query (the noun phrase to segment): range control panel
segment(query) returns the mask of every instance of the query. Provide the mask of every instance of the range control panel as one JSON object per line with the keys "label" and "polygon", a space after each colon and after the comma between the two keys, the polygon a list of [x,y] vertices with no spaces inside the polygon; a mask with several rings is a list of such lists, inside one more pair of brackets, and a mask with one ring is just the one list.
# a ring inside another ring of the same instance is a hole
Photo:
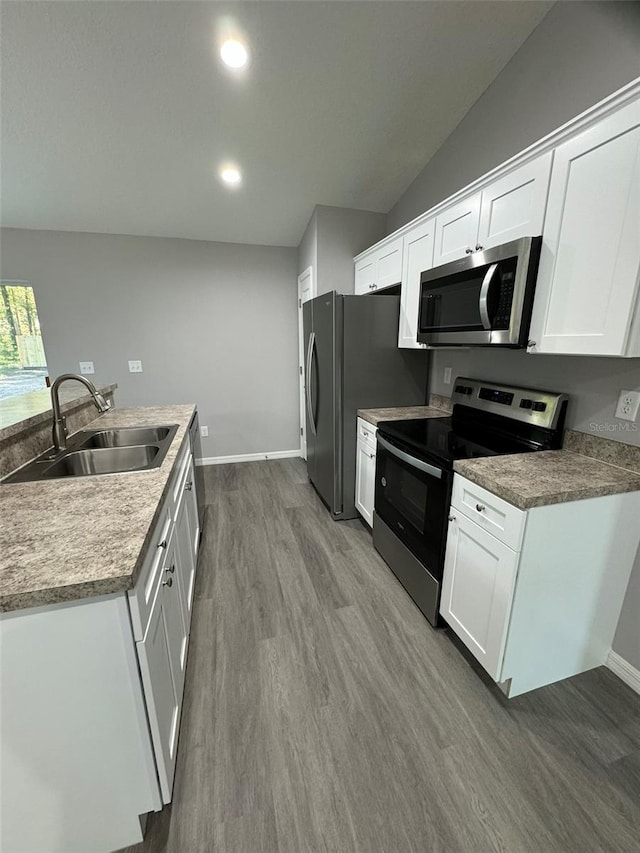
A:
{"label": "range control panel", "polygon": [[526,388],[521,388],[490,383],[485,380],[477,380],[459,376],[455,382],[452,397],[453,404],[495,413],[521,421],[550,429],[555,428],[568,399],[567,395]]}

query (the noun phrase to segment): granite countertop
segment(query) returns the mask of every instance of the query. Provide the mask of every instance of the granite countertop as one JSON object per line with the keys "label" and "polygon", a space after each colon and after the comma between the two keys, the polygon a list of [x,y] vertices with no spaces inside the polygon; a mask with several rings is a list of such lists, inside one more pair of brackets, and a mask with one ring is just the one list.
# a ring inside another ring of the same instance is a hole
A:
{"label": "granite countertop", "polygon": [[195,409],[193,405],[114,409],[91,422],[83,429],[170,424],[178,423],[179,427],[161,466],[148,471],[81,477],[69,481],[61,479],[44,482],[0,484],[0,611],[8,611],[101,595],[131,589],[135,585],[176,458],[184,441],[188,439],[188,426]]}
{"label": "granite countertop", "polygon": [[431,418],[448,417],[450,413],[441,409],[431,406],[413,406],[411,407],[397,407],[366,409],[361,409],[357,411],[357,416],[374,426],[383,421],[404,420],[419,418]]}
{"label": "granite countertop", "polygon": [[537,452],[459,460],[454,463],[454,471],[510,503],[523,510],[541,506],[640,490],[640,473],[567,450],[554,450]]}
{"label": "granite countertop", "polygon": [[[4,399],[0,404],[0,441],[14,436],[41,423],[50,423],[52,419],[52,410],[50,388],[36,391]],[[66,414],[87,403],[92,399],[87,390],[79,384],[74,382],[61,385],[59,396],[62,414]],[[97,391],[104,395],[111,393],[117,388],[117,384],[97,387]]]}

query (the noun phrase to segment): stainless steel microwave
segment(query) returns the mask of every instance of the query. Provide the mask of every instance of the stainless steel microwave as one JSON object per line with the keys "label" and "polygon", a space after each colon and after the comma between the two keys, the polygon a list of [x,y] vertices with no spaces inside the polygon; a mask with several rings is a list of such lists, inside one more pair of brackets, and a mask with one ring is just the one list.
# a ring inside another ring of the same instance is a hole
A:
{"label": "stainless steel microwave", "polygon": [[475,252],[459,260],[422,272],[420,282],[420,302],[417,341],[434,346],[486,346],[525,347],[527,343],[542,237],[526,237],[489,249]]}

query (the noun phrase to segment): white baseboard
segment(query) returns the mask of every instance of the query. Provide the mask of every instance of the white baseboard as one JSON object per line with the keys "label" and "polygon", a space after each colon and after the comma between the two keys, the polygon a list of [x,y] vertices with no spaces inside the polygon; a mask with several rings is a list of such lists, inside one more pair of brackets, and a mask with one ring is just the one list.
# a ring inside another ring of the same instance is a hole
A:
{"label": "white baseboard", "polygon": [[260,453],[210,457],[204,457],[196,461],[198,466],[202,466],[259,461],[300,457],[300,447],[294,450],[279,451]]}
{"label": "white baseboard", "polygon": [[613,650],[610,650],[609,654],[605,665],[617,676],[637,693],[640,694],[640,670],[637,669]]}

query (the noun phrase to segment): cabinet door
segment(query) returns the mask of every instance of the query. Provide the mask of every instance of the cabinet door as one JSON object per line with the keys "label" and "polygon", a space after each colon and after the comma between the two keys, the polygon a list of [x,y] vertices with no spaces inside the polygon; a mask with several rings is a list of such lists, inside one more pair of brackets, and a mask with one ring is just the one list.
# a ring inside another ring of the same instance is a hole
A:
{"label": "cabinet door", "polygon": [[381,248],[377,254],[377,269],[375,281],[375,289],[379,289],[398,284],[401,282],[402,268],[402,253],[403,239],[399,238]]}
{"label": "cabinet door", "polygon": [[369,526],[373,527],[374,494],[375,490],[375,475],[376,453],[364,442],[358,440],[357,447],[356,475],[355,506]]}
{"label": "cabinet door", "polygon": [[180,589],[186,633],[190,633],[191,613],[195,580],[195,562],[192,544],[191,527],[191,521],[189,517],[187,492],[180,503],[175,524],[175,535],[178,552],[178,563],[180,574]]}
{"label": "cabinet door", "polygon": [[374,287],[376,275],[376,259],[373,254],[359,260],[355,265],[355,271],[354,294],[359,295],[369,293]]}
{"label": "cabinet door", "polygon": [[440,612],[445,620],[494,680],[499,680],[518,564],[519,554],[511,550],[469,519],[453,510],[447,541]]}
{"label": "cabinet door", "polygon": [[403,251],[403,265],[398,344],[399,348],[421,348],[425,346],[417,342],[418,317],[420,292],[420,276],[423,271],[431,268],[433,264],[434,236],[435,219],[431,219],[415,228],[404,236]]}
{"label": "cabinet door", "polygon": [[165,804],[170,803],[177,750],[180,712],[180,704],[175,691],[171,668],[168,637],[163,608],[163,596],[158,589],[144,641],[136,643],[150,726],[163,801]]}
{"label": "cabinet door", "polygon": [[621,356],[640,354],[628,346],[632,321],[638,311],[637,296],[640,261],[640,105],[636,102],[606,118],[556,149],[551,179],[543,245],[530,336],[537,343],[529,348],[531,352]]}
{"label": "cabinet door", "polygon": [[483,248],[490,248],[526,236],[537,236],[542,234],[548,192],[552,158],[552,152],[548,152],[505,176],[482,191],[478,243]]}
{"label": "cabinet door", "polygon": [[450,207],[436,217],[435,234],[435,244],[433,266],[438,266],[463,257],[470,251],[474,250],[477,244],[481,195],[478,193]]}
{"label": "cabinet door", "polygon": [[184,684],[187,652],[187,634],[183,612],[183,595],[181,590],[182,574],[180,567],[176,536],[174,535],[167,551],[167,557],[166,568],[161,583],[160,591],[166,627],[168,649],[175,692],[178,702],[181,702]]}
{"label": "cabinet door", "polygon": [[194,572],[197,562],[197,558],[200,539],[200,525],[198,509],[197,484],[194,462],[191,461],[185,487],[185,499],[191,538],[191,549],[193,558]]}

